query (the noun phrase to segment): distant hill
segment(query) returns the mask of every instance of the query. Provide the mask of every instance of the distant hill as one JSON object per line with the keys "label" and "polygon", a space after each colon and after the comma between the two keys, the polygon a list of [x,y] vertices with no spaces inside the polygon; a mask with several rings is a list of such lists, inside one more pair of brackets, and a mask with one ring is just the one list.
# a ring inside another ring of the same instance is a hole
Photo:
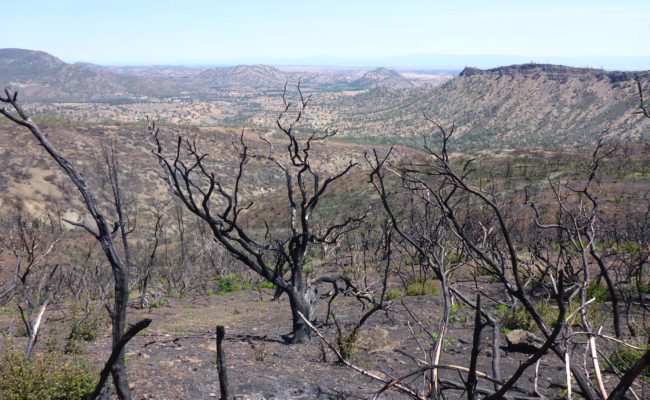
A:
{"label": "distant hill", "polygon": [[275,68],[264,65],[240,65],[232,67],[224,67],[208,69],[196,76],[195,81],[196,83],[209,85],[214,88],[223,89],[272,89],[276,90],[281,89],[288,78],[287,74]]}
{"label": "distant hill", "polygon": [[285,71],[266,65],[243,65],[210,68],[167,66],[133,67],[108,67],[82,62],[69,64],[45,52],[20,49],[0,49],[0,85],[14,87],[32,101],[129,101],[171,97],[205,99],[220,98],[224,92],[229,96],[238,93],[245,94],[281,91],[287,81],[294,85],[300,78],[304,89],[319,91],[360,90],[376,87],[406,88],[413,87],[415,82],[421,83],[421,78],[407,79],[398,72],[384,68],[368,71],[350,69],[346,70],[301,70]]}
{"label": "distant hill", "polygon": [[208,69],[196,76],[194,82],[200,85],[208,85],[211,89],[232,90],[264,90],[277,91],[283,88],[285,82],[297,82],[299,78],[304,86],[320,90],[335,89],[354,89],[358,90],[376,87],[405,88],[410,88],[414,86],[411,80],[404,77],[397,71],[385,68],[380,68],[365,72],[360,78],[357,73],[326,74],[311,72],[285,72],[273,67],[264,65],[239,65],[232,67],[223,67]]}
{"label": "distant hill", "polygon": [[366,72],[362,77],[351,83],[355,86],[365,88],[379,87],[379,86],[399,89],[404,88],[410,88],[414,86],[409,80],[405,78],[397,71],[385,68],[380,68]]}
{"label": "distant hill", "polygon": [[45,52],[20,49],[0,49],[0,83],[2,87],[9,86],[17,90],[22,94],[22,98],[32,101],[89,101],[130,100],[147,97],[169,96],[177,93],[182,88],[173,80],[155,79],[139,76],[112,72],[107,68],[87,63],[81,63],[69,64]]}
{"label": "distant hill", "polygon": [[[525,64],[485,70],[467,68],[457,77],[440,86],[398,90],[383,87],[338,100],[340,109],[346,110],[328,122],[333,126],[344,127],[342,133],[351,137],[367,137],[386,142],[397,141],[399,137],[416,137],[433,132],[433,126],[423,117],[423,112],[447,125],[456,124],[456,143],[463,147],[517,147],[588,143],[609,127],[609,135],[617,139],[650,138],[650,121],[635,114],[638,106],[638,96],[632,72],[611,72],[595,69],[586,69],[540,64]],[[641,79],[650,83],[650,72],[638,72]]]}
{"label": "distant hill", "polygon": [[67,64],[61,60],[45,52],[10,48],[0,49],[0,76],[2,80],[8,82],[41,78],[56,71],[62,70]]}
{"label": "distant hill", "polygon": [[12,87],[19,90],[23,96],[33,100],[45,100],[54,97],[64,100],[80,99],[84,100],[107,99],[128,97],[130,94],[124,81],[114,75],[84,64],[68,64],[55,57],[44,52],[18,49],[0,49],[0,85]]}

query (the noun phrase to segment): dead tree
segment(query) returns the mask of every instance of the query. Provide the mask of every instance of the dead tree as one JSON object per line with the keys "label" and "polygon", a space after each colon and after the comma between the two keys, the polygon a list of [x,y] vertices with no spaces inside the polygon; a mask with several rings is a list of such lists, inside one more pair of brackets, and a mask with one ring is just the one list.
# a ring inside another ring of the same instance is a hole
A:
{"label": "dead tree", "polygon": [[56,230],[54,226],[45,219],[37,217],[31,219],[22,208],[15,208],[7,223],[9,224],[6,234],[0,237],[3,249],[13,254],[15,262],[13,282],[11,286],[14,297],[17,297],[17,305],[28,339],[25,354],[28,359],[32,356],[40,333],[40,329],[45,322],[45,313],[57,289],[53,279],[58,269],[59,264],[50,260],[60,246],[61,239],[61,232]]}
{"label": "dead tree", "polygon": [[135,231],[135,217],[131,211],[133,199],[127,199],[124,193],[121,181],[121,177],[122,173],[118,155],[115,146],[110,146],[102,146],[102,151],[103,161],[106,168],[103,178],[110,186],[110,193],[107,197],[109,203],[113,206],[117,219],[114,224],[113,229],[115,235],[119,231],[121,242],[124,261],[128,275],[132,267],[132,257],[128,237],[131,234]]}
{"label": "dead tree", "polygon": [[644,91],[639,77],[635,74],[634,76],[637,86],[638,95],[639,99],[639,109],[637,113],[642,115],[647,118],[650,118],[650,111],[649,107],[647,103],[647,99],[644,98]]}
{"label": "dead tree", "polygon": [[[450,250],[449,241],[451,234],[450,225],[436,203],[437,196],[444,196],[443,192],[447,190],[446,186],[426,181],[403,170],[397,174],[411,199],[409,203],[411,210],[404,210],[389,201],[395,194],[389,190],[385,177],[385,165],[391,154],[392,148],[382,159],[375,150],[372,156],[367,155],[366,159],[371,169],[370,180],[379,196],[385,211],[396,233],[407,242],[410,247],[414,249],[420,261],[432,275],[431,279],[436,279],[440,282],[443,300],[443,308],[437,331],[437,337],[430,350],[428,356],[432,364],[440,364],[445,337],[449,321],[451,305],[451,294],[448,279],[449,269],[448,254]],[[439,393],[438,368],[431,368],[429,380],[435,392]],[[400,213],[408,213],[407,217],[400,215]]]}
{"label": "dead tree", "polygon": [[[207,160],[208,154],[202,153],[195,141],[179,136],[172,156],[166,154],[154,123],[149,123],[148,130],[156,144],[155,154],[161,166],[170,189],[183,203],[187,209],[207,223],[214,238],[236,259],[266,280],[272,283],[289,297],[293,322],[291,343],[309,342],[310,336],[309,326],[299,317],[301,313],[310,319],[317,296],[315,288],[308,280],[305,269],[309,249],[315,245],[334,243],[344,233],[358,226],[363,216],[348,217],[344,220],[330,223],[318,230],[312,220],[321,200],[332,184],[350,172],[358,164],[351,162],[339,172],[323,179],[312,163],[312,146],[336,134],[336,131],[315,132],[302,138],[296,130],[308,105],[310,97],[304,97],[298,84],[299,102],[295,105],[286,99],[286,85],[283,94],[284,108],[276,120],[277,126],[283,137],[284,154],[278,156],[271,141],[261,137],[267,147],[267,151],[255,151],[245,139],[243,132],[237,141],[233,140],[233,146],[239,157],[237,172],[231,187],[227,188],[209,168]],[[273,233],[267,224],[251,229],[242,223],[243,215],[252,205],[251,201],[242,205],[242,180],[247,165],[254,160],[264,162],[277,170],[284,177],[287,211],[283,231]]]}
{"label": "dead tree", "polygon": [[142,267],[142,270],[138,279],[138,288],[140,292],[139,305],[140,308],[144,308],[148,303],[147,298],[147,292],[149,284],[157,264],[157,252],[160,245],[162,233],[165,229],[163,219],[165,208],[165,204],[155,204],[152,212],[152,216],[155,221],[153,236],[151,243],[146,252],[146,261],[141,263]]}
{"label": "dead tree", "polygon": [[[606,265],[605,259],[597,247],[596,242],[600,230],[597,226],[599,222],[599,204],[596,194],[599,183],[599,167],[604,159],[610,156],[617,148],[607,149],[601,137],[592,155],[592,162],[587,171],[587,178],[583,187],[576,188],[569,184],[548,181],[554,196],[554,200],[558,209],[555,222],[545,224],[541,222],[540,212],[535,203],[531,201],[531,205],[535,213],[535,224],[542,230],[552,230],[555,234],[556,241],[560,248],[560,254],[555,259],[559,262],[564,262],[563,270],[574,272],[572,277],[580,289],[581,304],[583,304],[583,326],[588,331],[592,330],[584,315],[584,304],[587,300],[586,293],[589,286],[593,284],[590,268],[589,258],[593,259],[599,268],[599,276],[605,280],[610,297],[615,333],[617,338],[621,337],[620,314],[618,304],[619,297],[615,288],[615,284]],[[540,260],[548,262],[548,258],[538,257]],[[577,260],[577,266],[573,267],[573,260]]]}
{"label": "dead tree", "polygon": [[[56,161],[79,191],[86,207],[92,218],[95,226],[90,225],[83,221],[66,221],[73,225],[84,229],[94,237],[100,244],[105,255],[111,266],[113,274],[115,299],[111,314],[112,322],[112,339],[114,348],[119,344],[125,331],[128,297],[128,267],[121,259],[114,242],[111,227],[105,215],[100,209],[93,193],[81,174],[76,169],[71,162],[67,160],[51,142],[46,135],[17,102],[17,92],[12,93],[5,88],[5,95],[0,97],[0,102],[10,105],[10,110],[4,107],[0,108],[0,113],[17,125],[27,128],[50,156]],[[111,372],[118,397],[123,400],[131,400],[131,395],[128,384],[124,360],[124,352],[120,351],[111,367]]]}
{"label": "dead tree", "polygon": [[[389,221],[382,221],[376,224],[381,237],[375,241],[374,246],[368,244],[369,238],[363,235],[361,239],[363,250],[362,264],[363,270],[363,276],[355,282],[349,277],[344,275],[321,277],[315,280],[313,284],[322,283],[331,285],[331,289],[320,296],[321,299],[328,299],[327,315],[324,322],[326,326],[331,316],[336,327],[337,333],[337,342],[339,349],[339,354],[345,359],[351,358],[363,327],[373,315],[381,311],[389,318],[389,312],[394,301],[388,298],[389,279],[394,272],[394,239],[392,227]],[[337,318],[334,305],[338,295],[353,297],[361,304],[362,310],[361,316],[351,324],[351,328],[345,331],[343,322]],[[369,260],[366,253],[370,246],[374,247],[374,252],[376,259]],[[369,281],[370,268],[374,269],[379,278],[372,276]],[[371,223],[365,222],[369,230],[374,228]],[[350,234],[346,239],[350,240]],[[373,267],[368,266],[372,263]]]}
{"label": "dead tree", "polygon": [[[545,347],[557,355],[564,362],[565,348],[555,340],[560,331],[556,328],[565,321],[558,320],[553,330],[543,318],[525,287],[520,257],[504,206],[496,194],[473,186],[469,179],[474,171],[471,160],[461,163],[454,162],[449,155],[449,141],[454,132],[454,128],[446,129],[439,123],[430,119],[438,131],[440,147],[435,149],[426,145],[427,160],[421,162],[411,161],[401,165],[388,165],[388,157],[379,157],[376,153],[368,160],[372,169],[371,177],[388,213],[392,213],[395,226],[400,224],[392,206],[388,201],[391,195],[387,188],[385,174],[390,171],[401,179],[407,189],[414,192],[424,204],[435,212],[441,224],[457,238],[474,264],[491,274],[502,287],[506,294],[521,304],[544,336]],[[427,241],[422,244],[414,239],[424,235],[410,236],[402,229],[405,238],[410,238],[415,248],[422,247],[419,251],[430,261],[444,291],[450,292],[475,309],[476,305],[458,290],[449,286],[445,272],[445,265],[438,252],[441,245],[439,233],[425,237]],[[572,364],[569,369],[587,399],[597,398],[588,379],[580,369]],[[430,378],[434,389],[438,392],[437,375]],[[496,392],[496,398],[503,394],[503,384]],[[563,295],[562,288],[558,288],[555,297]],[[524,369],[516,371],[513,377],[520,376]],[[526,362],[521,368],[526,368],[535,363]],[[440,353],[440,343],[436,343],[436,353]],[[444,312],[441,327],[445,327]],[[433,361],[439,360],[439,355],[435,354]],[[437,367],[431,367],[426,370],[436,371]],[[498,373],[498,359],[494,373]],[[507,383],[514,384],[512,377]],[[423,244],[429,245],[429,250]]]}

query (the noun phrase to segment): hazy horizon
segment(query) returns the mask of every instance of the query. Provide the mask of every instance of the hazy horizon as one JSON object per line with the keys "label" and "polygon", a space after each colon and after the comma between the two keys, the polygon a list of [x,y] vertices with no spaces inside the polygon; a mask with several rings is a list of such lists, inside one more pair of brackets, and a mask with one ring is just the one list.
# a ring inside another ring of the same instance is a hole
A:
{"label": "hazy horizon", "polygon": [[241,65],[267,65],[280,68],[292,68],[371,69],[384,67],[398,70],[429,71],[452,71],[459,72],[466,67],[472,67],[484,69],[494,68],[502,66],[532,63],[539,64],[552,64],[583,68],[591,68],[608,70],[635,71],[650,70],[650,56],[628,57],[595,56],[575,57],[540,57],[509,55],[480,55],[419,54],[396,56],[365,58],[319,56],[300,58],[270,58],[248,57],[225,60],[200,60],[180,62],[169,61],[152,63],[125,62],[121,63],[109,62],[95,62],[82,59],[67,59],[40,49],[29,49],[15,48],[20,50],[37,51],[43,51],[69,64],[78,63],[87,63],[105,67],[186,67],[190,68],[211,67],[223,67]]}
{"label": "hazy horizon", "polygon": [[304,3],[296,0],[264,1],[245,1],[221,4],[205,0],[182,3],[166,0],[125,1],[40,0],[8,3],[2,9],[11,17],[4,21],[5,31],[16,34],[0,36],[0,48],[21,48],[45,51],[67,62],[86,62],[109,66],[184,65],[224,65],[261,63],[273,65],[428,68],[457,69],[467,66],[486,68],[525,62],[552,63],[595,68],[633,70],[650,69],[650,50],[643,40],[650,32],[650,4],[639,0],[566,2],[554,0],[530,4],[513,0],[482,2],[466,0],[455,2],[412,0],[397,6],[394,2],[361,0],[353,2],[340,0]]}

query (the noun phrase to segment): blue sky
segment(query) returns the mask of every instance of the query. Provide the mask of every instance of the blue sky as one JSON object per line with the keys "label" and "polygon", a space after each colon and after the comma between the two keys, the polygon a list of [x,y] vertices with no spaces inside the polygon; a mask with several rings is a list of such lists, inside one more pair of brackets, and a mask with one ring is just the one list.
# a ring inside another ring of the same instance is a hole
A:
{"label": "blue sky", "polygon": [[379,62],[388,57],[425,54],[522,56],[534,59],[572,58],[595,59],[599,56],[624,59],[638,57],[650,58],[650,1],[524,1],[466,1],[374,0],[294,1],[217,1],[121,0],[103,1],[81,0],[0,0],[3,13],[0,47],[15,47],[47,51],[69,62],[84,61],[106,64],[202,64],[246,61],[282,63],[282,60],[323,62],[332,56],[332,64],[356,58],[375,59]]}

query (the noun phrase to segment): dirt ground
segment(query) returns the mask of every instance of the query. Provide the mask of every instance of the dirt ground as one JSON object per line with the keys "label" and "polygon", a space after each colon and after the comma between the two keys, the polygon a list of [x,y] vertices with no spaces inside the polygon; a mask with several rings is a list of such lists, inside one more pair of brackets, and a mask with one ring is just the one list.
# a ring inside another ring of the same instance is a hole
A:
{"label": "dirt ground", "polygon": [[[149,400],[178,399],[211,399],[220,397],[216,363],[216,325],[224,325],[226,330],[225,348],[231,391],[237,399],[368,399],[383,386],[338,363],[334,354],[322,346],[318,338],[305,345],[287,345],[281,336],[290,332],[291,323],[288,300],[271,302],[272,291],[243,290],[223,295],[172,300],[166,305],[150,310],[130,309],[129,322],[135,322],[142,318],[152,318],[153,324],[129,343],[126,354],[127,366],[135,399]],[[419,346],[427,347],[425,336],[417,334],[419,327],[407,314],[398,300],[389,315],[376,313],[364,327],[351,362],[362,368],[380,375],[385,374],[396,377],[416,368],[416,363],[407,354],[417,359],[425,357]],[[470,357],[473,313],[468,307],[462,307],[456,314],[447,337],[441,363],[468,366]],[[555,355],[547,354],[540,363],[538,391],[549,398],[562,398],[565,392],[563,381],[564,369]],[[442,309],[440,296],[403,297],[404,303],[424,323],[436,324]],[[86,353],[100,366],[108,356],[110,347],[110,328],[106,327],[96,342],[84,343]],[[339,321],[353,321],[361,312],[360,306],[353,299],[341,299],[336,306]],[[491,375],[491,329],[484,329],[478,369]],[[505,380],[528,355],[518,353],[507,353],[502,350],[501,373]],[[327,304],[319,304],[317,312],[319,330],[334,343],[337,331],[333,325],[323,325]],[[534,388],[534,368],[529,368],[518,384],[529,393],[512,393],[520,398],[530,396]],[[64,330],[65,320],[57,320],[57,311],[52,311],[42,342],[49,331]],[[0,317],[0,327],[8,331],[18,318]],[[458,372],[443,371],[441,377],[462,383]],[[390,390],[378,397],[385,399],[400,399],[406,396]],[[422,374],[410,381],[422,390]],[[447,391],[448,398],[465,397],[465,393]],[[650,395],[650,388],[638,388],[637,394]],[[488,382],[480,381],[479,386],[492,390]],[[615,383],[606,381],[606,387],[614,388]]]}

